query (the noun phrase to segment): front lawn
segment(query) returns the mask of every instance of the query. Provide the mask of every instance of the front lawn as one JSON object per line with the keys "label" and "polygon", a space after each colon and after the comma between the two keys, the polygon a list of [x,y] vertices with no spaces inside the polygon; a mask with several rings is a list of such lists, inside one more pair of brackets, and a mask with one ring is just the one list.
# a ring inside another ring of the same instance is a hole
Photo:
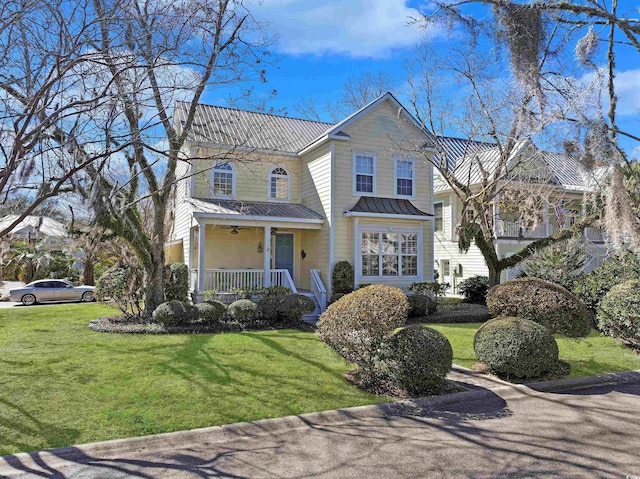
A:
{"label": "front lawn", "polygon": [[87,325],[89,320],[114,312],[96,303],[0,309],[0,455],[102,440],[180,430],[382,402],[388,399],[363,392],[342,378],[348,365],[312,334],[291,330],[210,335],[133,335],[98,333],[90,330]]}
{"label": "front lawn", "polygon": [[[640,356],[620,343],[593,330],[587,338],[575,339],[555,334],[558,345],[561,359],[570,363],[571,367],[570,377],[586,376],[640,369]],[[424,324],[441,332],[448,338],[452,345],[454,354],[453,363],[469,368],[477,361],[473,348],[473,337],[481,323],[471,323],[469,324]]]}

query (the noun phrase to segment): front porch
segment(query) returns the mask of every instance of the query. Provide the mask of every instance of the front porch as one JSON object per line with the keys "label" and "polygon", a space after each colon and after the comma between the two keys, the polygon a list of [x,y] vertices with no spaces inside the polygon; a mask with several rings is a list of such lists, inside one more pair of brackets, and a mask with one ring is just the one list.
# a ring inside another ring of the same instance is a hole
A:
{"label": "front porch", "polygon": [[288,269],[279,269],[269,270],[269,279],[265,278],[265,269],[204,269],[203,288],[198,288],[198,269],[194,268],[191,272],[190,286],[192,291],[196,291],[200,292],[210,290],[215,290],[221,292],[231,292],[237,290],[249,290],[272,286],[284,286],[296,293],[297,289]]}

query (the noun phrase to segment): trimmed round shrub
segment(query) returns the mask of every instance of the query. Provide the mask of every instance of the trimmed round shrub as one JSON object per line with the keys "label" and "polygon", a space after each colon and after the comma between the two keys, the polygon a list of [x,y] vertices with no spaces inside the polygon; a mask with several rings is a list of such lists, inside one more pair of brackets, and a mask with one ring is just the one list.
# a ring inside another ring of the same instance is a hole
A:
{"label": "trimmed round shrub", "polygon": [[197,310],[191,305],[175,300],[162,303],[155,309],[152,316],[154,321],[155,322],[167,325],[182,325],[194,321],[197,317]]}
{"label": "trimmed round shrub", "polygon": [[256,319],[257,311],[257,304],[250,300],[243,299],[234,302],[229,305],[227,312],[229,318],[241,324],[246,324],[250,323]]}
{"label": "trimmed round shrub", "polygon": [[196,304],[195,306],[199,322],[215,322],[222,321],[227,310],[227,306],[223,303],[219,301],[212,301],[210,302],[204,302]]}
{"label": "trimmed round shrub", "polygon": [[486,322],[479,328],[474,337],[474,350],[479,361],[487,365],[490,371],[500,376],[520,378],[535,378],[557,372],[560,367],[557,344],[550,330],[535,322],[515,317],[501,317]]}
{"label": "trimmed round shrub", "polygon": [[279,318],[279,305],[282,300],[282,296],[268,296],[263,298],[257,302],[257,309],[256,313],[258,318],[263,321],[266,321],[270,323],[277,323]]}
{"label": "trimmed round shrub", "polygon": [[452,365],[453,351],[448,339],[441,333],[433,329],[420,326],[415,326],[400,329],[386,342],[383,348],[383,369],[395,385],[407,391],[410,395],[415,396],[435,391],[441,388]]}
{"label": "trimmed round shrub", "polygon": [[354,362],[362,369],[369,372],[375,371],[375,361],[381,344],[397,328],[405,324],[407,318],[409,306],[406,295],[398,288],[382,285],[372,285],[348,294],[329,306],[325,312],[321,315],[316,326],[320,338],[350,362]]}
{"label": "trimmed round shrub", "polygon": [[334,303],[347,294],[345,293],[335,293],[330,296],[329,303],[330,304]]}
{"label": "trimmed round shrub", "polygon": [[468,278],[460,283],[458,287],[460,294],[462,294],[466,302],[480,304],[486,304],[486,299],[489,288],[489,279],[485,276],[477,276]]}
{"label": "trimmed round shrub", "polygon": [[176,300],[180,301],[184,301],[188,299],[189,285],[189,270],[186,264],[182,263],[172,263],[169,265],[165,266],[164,285],[164,292],[166,301]]}
{"label": "trimmed round shrub", "polygon": [[352,265],[347,261],[339,261],[334,266],[331,280],[332,284],[332,294],[341,293],[349,293],[353,291],[354,279],[354,271]]}
{"label": "trimmed round shrub", "polygon": [[304,315],[315,311],[316,304],[312,299],[304,295],[298,294],[288,294],[282,298],[278,306],[278,319],[286,325],[294,325],[300,321]]}
{"label": "trimmed round shrub", "polygon": [[418,318],[427,316],[436,312],[437,308],[437,302],[435,293],[432,291],[425,291],[424,294],[417,294],[407,295],[407,299],[409,304],[409,312],[408,314],[410,318]]}
{"label": "trimmed round shrub", "polygon": [[97,281],[94,293],[97,300],[117,307],[123,312],[125,316],[132,316],[134,311],[140,311],[142,305],[144,293],[143,286],[143,276],[140,268],[136,268],[127,263],[119,263],[106,270],[103,274]]}
{"label": "trimmed round shrub", "polygon": [[589,313],[584,304],[577,297],[561,286],[541,279],[528,277],[509,281],[491,288],[487,295],[487,305],[490,312],[493,316],[515,316],[536,322],[546,327],[553,333],[561,333],[571,337],[585,337],[590,333],[591,321]]}
{"label": "trimmed round shrub", "polygon": [[604,333],[623,342],[627,345],[637,350],[640,350],[640,280],[632,280],[616,286],[611,289],[600,303],[597,315],[598,325],[599,329]]}

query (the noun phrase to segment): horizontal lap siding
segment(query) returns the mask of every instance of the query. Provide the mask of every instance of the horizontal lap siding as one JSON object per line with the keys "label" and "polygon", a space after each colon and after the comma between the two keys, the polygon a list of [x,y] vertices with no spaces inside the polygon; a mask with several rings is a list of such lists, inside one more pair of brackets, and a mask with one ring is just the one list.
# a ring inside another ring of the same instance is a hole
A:
{"label": "horizontal lap siding", "polygon": [[[184,203],[185,195],[188,194],[190,181],[189,175],[190,163],[180,161],[177,165],[176,170],[176,177],[178,180],[176,187],[176,195],[174,212],[174,223],[171,235],[171,241],[182,240],[182,261],[188,264],[189,259],[188,256],[190,241],[191,213]],[[175,249],[172,254],[176,253]]]}
{"label": "horizontal lap siding", "polygon": [[311,230],[301,231],[301,249],[304,249],[306,255],[305,259],[301,260],[300,277],[301,288],[310,289],[311,284],[310,275],[310,269],[319,269],[326,288],[329,288],[329,237],[331,213],[331,153],[328,145],[324,145],[305,155],[302,159],[301,200],[302,204],[323,215],[325,222],[320,230]]}

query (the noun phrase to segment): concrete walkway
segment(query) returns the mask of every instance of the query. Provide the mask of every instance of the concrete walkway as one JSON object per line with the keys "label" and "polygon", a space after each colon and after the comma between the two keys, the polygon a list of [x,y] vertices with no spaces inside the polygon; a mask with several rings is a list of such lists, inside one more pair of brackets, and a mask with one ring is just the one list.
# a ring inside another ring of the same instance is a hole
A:
{"label": "concrete walkway", "polygon": [[442,397],[342,410],[87,445],[0,458],[0,477],[11,478],[41,477],[50,478],[201,478],[216,477],[241,478],[458,478],[630,477],[640,477],[640,371],[525,386],[516,386],[458,368],[451,376],[467,386],[468,391]]}

